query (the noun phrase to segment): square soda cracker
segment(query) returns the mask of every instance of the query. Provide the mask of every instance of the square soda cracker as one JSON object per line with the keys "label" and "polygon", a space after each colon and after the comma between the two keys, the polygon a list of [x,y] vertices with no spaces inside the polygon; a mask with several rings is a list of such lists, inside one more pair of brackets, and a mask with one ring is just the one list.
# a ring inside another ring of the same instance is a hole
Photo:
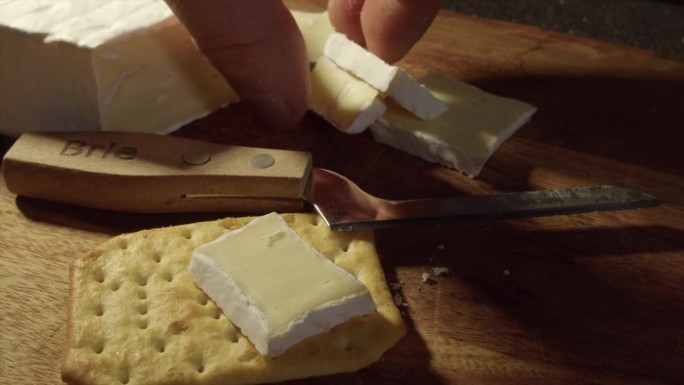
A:
{"label": "square soda cracker", "polygon": [[66,350],[62,366],[62,379],[69,384],[216,384],[233,385],[267,383],[314,376],[355,371],[374,363],[405,334],[405,326],[388,288],[375,246],[372,232],[332,232],[316,214],[282,214],[288,224],[303,238],[324,255],[356,277],[367,286],[377,307],[376,313],[354,318],[326,332],[310,338],[294,346],[277,358],[260,356],[254,347],[194,283],[186,271],[194,249],[250,222],[253,218],[232,218],[125,234],[111,239],[75,261],[71,267]]}

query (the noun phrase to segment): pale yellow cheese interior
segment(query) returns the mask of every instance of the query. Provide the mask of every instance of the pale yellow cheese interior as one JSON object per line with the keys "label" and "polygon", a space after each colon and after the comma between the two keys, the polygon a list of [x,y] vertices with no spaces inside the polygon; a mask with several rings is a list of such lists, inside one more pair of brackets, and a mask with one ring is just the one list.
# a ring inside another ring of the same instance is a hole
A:
{"label": "pale yellow cheese interior", "polygon": [[383,117],[389,123],[418,132],[423,132],[464,149],[478,157],[484,158],[489,156],[494,148],[520,119],[527,120],[535,108],[524,102],[502,97],[485,92],[468,84],[436,75],[431,75],[421,80],[426,87],[439,99],[447,103],[449,107],[449,111],[436,119],[428,123],[416,118],[397,106],[389,106],[388,110]]}
{"label": "pale yellow cheese interior", "polygon": [[309,108],[323,117],[329,122],[342,131],[349,133],[359,133],[369,126],[383,114],[386,108],[380,97],[380,93],[375,89],[339,67],[327,58],[321,56],[311,74],[311,93],[309,101]]}
{"label": "pale yellow cheese interior", "polygon": [[312,310],[349,297],[369,292],[367,288],[350,274],[338,267],[304,241],[275,214],[270,214],[231,234],[219,241],[201,247],[201,253],[211,257],[231,278],[265,315],[271,334],[279,334],[288,328],[291,323]]}
{"label": "pale yellow cheese interior", "polygon": [[387,112],[370,128],[376,140],[420,157],[426,160],[440,163],[459,170],[471,176],[476,176],[490,157],[514,132],[527,122],[536,111],[534,106],[521,101],[491,94],[465,83],[445,76],[433,74],[420,80],[438,99],[448,104],[449,110],[432,121],[426,122],[414,116],[395,104],[388,102]]}
{"label": "pale yellow cheese interior", "polygon": [[309,12],[297,10],[290,10],[301,32],[306,44],[308,58],[310,62],[316,62],[323,54],[323,50],[328,37],[335,31],[330,21],[329,16],[327,11],[323,12]]}

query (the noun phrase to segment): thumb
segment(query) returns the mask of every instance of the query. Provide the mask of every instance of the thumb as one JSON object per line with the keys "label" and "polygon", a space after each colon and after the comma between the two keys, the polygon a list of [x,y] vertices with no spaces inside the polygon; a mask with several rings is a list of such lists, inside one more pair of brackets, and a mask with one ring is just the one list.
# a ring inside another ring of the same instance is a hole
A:
{"label": "thumb", "polygon": [[295,125],[305,113],[309,89],[309,68],[304,41],[290,13],[281,1],[203,0],[165,0],[195,40],[196,44],[248,105],[257,123],[268,128],[288,128]]}

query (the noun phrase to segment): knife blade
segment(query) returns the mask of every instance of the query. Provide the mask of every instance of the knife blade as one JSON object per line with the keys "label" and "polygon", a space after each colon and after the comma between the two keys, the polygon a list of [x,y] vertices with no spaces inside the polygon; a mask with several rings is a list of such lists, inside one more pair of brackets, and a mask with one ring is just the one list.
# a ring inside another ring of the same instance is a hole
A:
{"label": "knife blade", "polygon": [[311,154],[305,152],[225,145],[162,135],[122,132],[47,132],[23,134],[8,151],[3,160],[3,173],[8,189],[15,194],[97,209],[149,213],[188,212],[223,212],[253,214],[271,212],[301,211],[313,207],[333,230],[339,231],[428,224],[447,221],[455,222],[522,218],[653,207],[662,204],[657,198],[629,189],[613,186],[591,186],[552,190],[518,192],[488,195],[402,201],[385,200],[368,194],[348,179],[332,171],[313,167]]}
{"label": "knife blade", "polygon": [[465,222],[469,221],[515,219],[655,207],[659,206],[662,202],[653,196],[623,187],[607,185],[584,186],[561,189],[515,192],[486,195],[466,196],[396,201],[378,198],[366,193],[345,177],[329,170],[313,168],[312,187],[309,198],[316,210],[332,229],[342,231],[431,224],[446,222]]}

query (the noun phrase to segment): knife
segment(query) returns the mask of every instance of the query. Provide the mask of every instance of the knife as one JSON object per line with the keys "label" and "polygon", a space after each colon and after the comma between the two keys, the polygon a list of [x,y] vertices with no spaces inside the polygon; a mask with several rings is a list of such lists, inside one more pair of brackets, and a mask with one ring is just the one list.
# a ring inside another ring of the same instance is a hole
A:
{"label": "knife", "polygon": [[192,212],[223,212],[253,214],[271,212],[304,211],[312,206],[332,229],[344,231],[436,223],[523,218],[654,207],[662,203],[655,197],[626,188],[606,185],[447,198],[395,201],[378,198],[366,193],[348,179],[332,171],[313,167],[311,154],[306,152],[225,145],[170,136],[125,132],[29,132],[20,136],[4,157],[2,165],[7,188],[15,194],[97,209],[147,213]]}

